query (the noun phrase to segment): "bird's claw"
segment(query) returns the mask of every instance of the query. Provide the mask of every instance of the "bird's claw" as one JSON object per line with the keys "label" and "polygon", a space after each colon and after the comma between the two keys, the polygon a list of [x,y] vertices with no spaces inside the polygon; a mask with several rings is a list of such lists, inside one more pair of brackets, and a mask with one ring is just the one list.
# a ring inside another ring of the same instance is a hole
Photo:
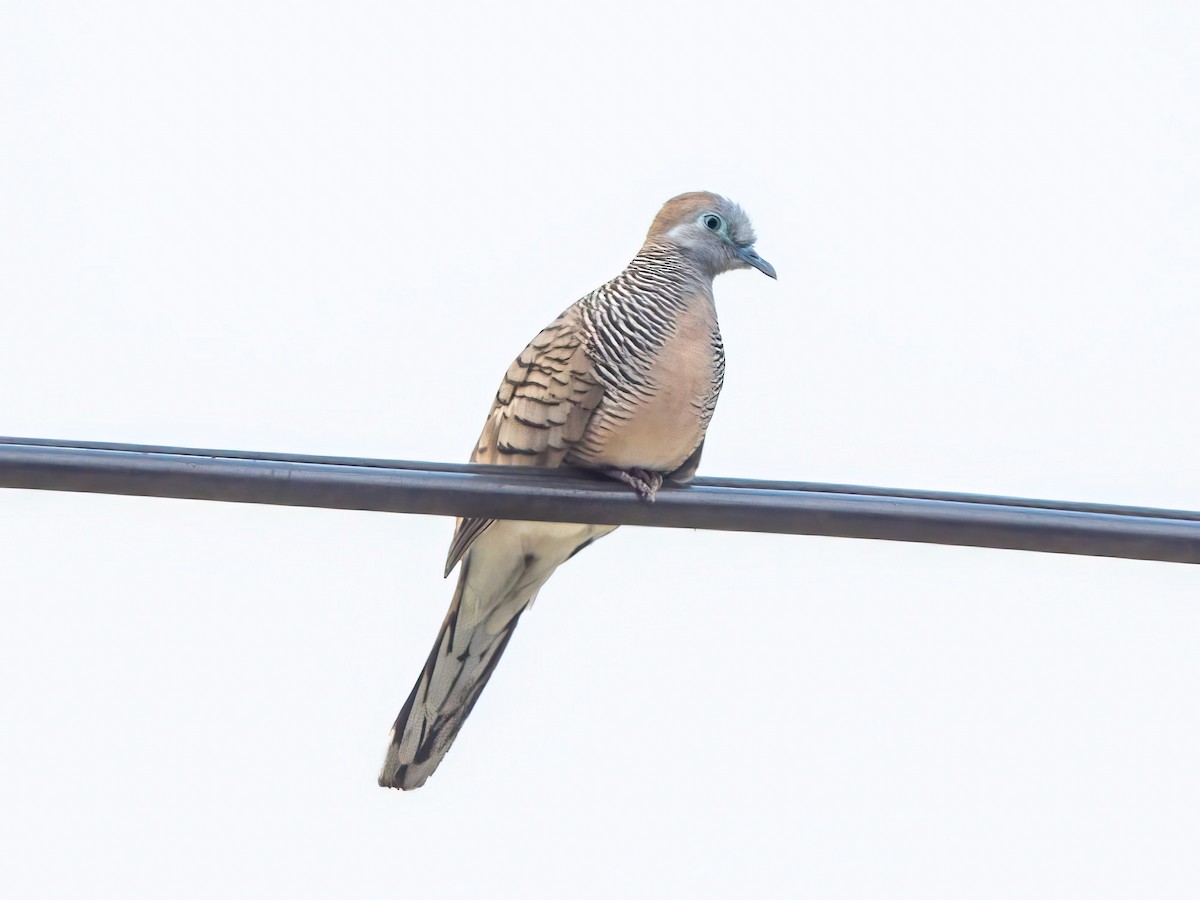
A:
{"label": "bird's claw", "polygon": [[629,485],[634,488],[642,499],[651,502],[655,502],[656,494],[664,479],[661,473],[638,468],[630,469],[611,469],[605,470],[605,474]]}

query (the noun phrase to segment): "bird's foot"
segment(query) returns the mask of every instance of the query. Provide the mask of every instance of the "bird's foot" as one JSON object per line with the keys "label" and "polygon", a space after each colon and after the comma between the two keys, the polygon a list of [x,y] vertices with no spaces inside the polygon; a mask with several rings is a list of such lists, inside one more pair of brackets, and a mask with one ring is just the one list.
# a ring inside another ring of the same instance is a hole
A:
{"label": "bird's foot", "polygon": [[638,468],[629,469],[604,469],[604,474],[623,482],[634,488],[642,499],[651,502],[655,501],[656,494],[663,482],[663,477],[661,473]]}

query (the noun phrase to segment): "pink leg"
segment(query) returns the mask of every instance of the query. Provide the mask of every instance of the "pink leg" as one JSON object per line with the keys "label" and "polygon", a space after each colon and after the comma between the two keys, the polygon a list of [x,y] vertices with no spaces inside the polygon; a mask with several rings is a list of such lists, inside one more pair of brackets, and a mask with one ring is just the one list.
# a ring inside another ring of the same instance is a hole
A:
{"label": "pink leg", "polygon": [[645,501],[654,502],[656,494],[663,482],[663,475],[658,472],[654,472],[638,468],[626,469],[605,469],[602,473],[623,482],[634,488]]}

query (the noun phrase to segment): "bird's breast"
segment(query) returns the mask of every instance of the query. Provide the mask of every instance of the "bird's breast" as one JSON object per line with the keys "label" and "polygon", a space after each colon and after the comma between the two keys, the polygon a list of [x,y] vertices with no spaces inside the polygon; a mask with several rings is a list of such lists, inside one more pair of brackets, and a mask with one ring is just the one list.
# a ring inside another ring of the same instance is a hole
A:
{"label": "bird's breast", "polygon": [[646,365],[643,390],[630,393],[618,391],[607,392],[589,426],[589,440],[584,441],[587,457],[576,462],[595,467],[640,468],[669,473],[680,466],[703,440],[720,387],[723,368],[719,337],[711,307],[707,305],[680,313],[670,334]]}

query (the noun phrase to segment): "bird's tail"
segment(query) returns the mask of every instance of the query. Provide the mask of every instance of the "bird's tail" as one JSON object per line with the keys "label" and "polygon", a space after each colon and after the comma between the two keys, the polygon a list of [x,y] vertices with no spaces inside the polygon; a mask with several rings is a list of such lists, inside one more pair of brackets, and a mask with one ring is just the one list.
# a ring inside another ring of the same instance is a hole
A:
{"label": "bird's tail", "polygon": [[492,674],[524,610],[532,598],[528,591],[510,590],[502,603],[485,605],[484,615],[472,614],[478,604],[463,600],[468,589],[470,554],[464,560],[452,602],[435,644],[422,671],[393,727],[386,756],[378,781],[381,786],[407,790],[420,787],[440,764]]}

